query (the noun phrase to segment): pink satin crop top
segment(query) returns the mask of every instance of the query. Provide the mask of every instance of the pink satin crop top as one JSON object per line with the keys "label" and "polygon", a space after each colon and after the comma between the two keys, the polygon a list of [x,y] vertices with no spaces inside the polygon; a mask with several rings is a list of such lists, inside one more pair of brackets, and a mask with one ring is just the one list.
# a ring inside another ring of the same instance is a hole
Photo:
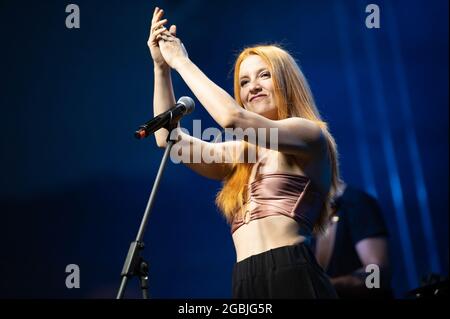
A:
{"label": "pink satin crop top", "polygon": [[[300,224],[302,232],[311,233],[311,232],[324,204],[325,196],[321,193],[314,189],[309,178],[305,176],[285,173],[271,173],[267,174],[262,174],[248,186],[248,198],[241,209],[244,210],[241,218],[236,214],[231,224],[231,233],[234,233],[241,226],[248,223],[253,220],[275,215],[284,215],[292,218]],[[255,202],[253,210],[248,208],[249,202]]]}

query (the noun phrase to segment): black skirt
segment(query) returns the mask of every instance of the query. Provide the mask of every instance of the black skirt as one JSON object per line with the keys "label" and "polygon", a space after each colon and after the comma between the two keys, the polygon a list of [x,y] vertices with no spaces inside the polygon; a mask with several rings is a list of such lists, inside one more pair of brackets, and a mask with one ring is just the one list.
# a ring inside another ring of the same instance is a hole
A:
{"label": "black skirt", "polygon": [[233,298],[238,299],[333,299],[338,297],[328,277],[323,270],[318,264],[313,254],[308,245],[304,243],[276,248],[256,255],[251,256],[235,264],[233,269],[232,290]]}

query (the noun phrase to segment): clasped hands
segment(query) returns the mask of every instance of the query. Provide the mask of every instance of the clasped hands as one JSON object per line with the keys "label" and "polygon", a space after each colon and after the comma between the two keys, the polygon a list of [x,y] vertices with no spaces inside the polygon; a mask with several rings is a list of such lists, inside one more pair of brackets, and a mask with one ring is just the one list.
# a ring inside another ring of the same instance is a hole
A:
{"label": "clasped hands", "polygon": [[169,67],[176,69],[184,61],[189,58],[187,52],[182,42],[176,35],[176,25],[171,25],[169,29],[163,26],[169,21],[166,19],[161,19],[164,13],[162,9],[156,7],[152,19],[149,38],[147,44],[148,44],[155,67],[165,68]]}

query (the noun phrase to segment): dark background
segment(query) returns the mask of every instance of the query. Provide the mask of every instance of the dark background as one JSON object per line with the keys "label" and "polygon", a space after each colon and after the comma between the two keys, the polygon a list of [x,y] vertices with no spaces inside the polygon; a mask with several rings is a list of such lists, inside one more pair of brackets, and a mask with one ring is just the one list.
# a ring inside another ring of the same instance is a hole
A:
{"label": "dark background", "polygon": [[[115,296],[123,261],[129,244],[135,237],[163,151],[157,148],[153,137],[140,142],[133,137],[134,129],[152,117],[153,68],[146,42],[153,10],[156,5],[164,8],[170,23],[175,23],[192,60],[215,82],[232,94],[232,65],[236,53],[246,45],[264,42],[280,42],[297,58],[309,82],[321,113],[328,122],[339,146],[343,178],[350,184],[361,187],[379,199],[389,230],[396,297],[403,297],[407,291],[418,286],[422,276],[432,273],[447,275],[449,265],[448,226],[448,1],[356,1],[178,1],[75,1],[81,12],[81,29],[67,29],[65,25],[67,1],[0,1],[1,147],[0,211],[2,219],[0,234],[0,298],[87,298]],[[235,257],[228,226],[214,205],[214,198],[221,184],[201,177],[183,166],[170,162],[166,168],[147,230],[145,256],[149,261],[151,295],[156,298],[226,298],[231,296],[231,272]],[[66,289],[65,266],[76,263],[81,268],[81,289]],[[381,13],[381,29],[368,29],[365,25],[367,3],[378,3]],[[198,102],[195,112],[182,121],[189,130],[193,119],[201,119],[203,128],[216,125]],[[175,96],[192,95],[178,75],[174,74]],[[134,280],[128,287],[127,296],[140,297]]]}

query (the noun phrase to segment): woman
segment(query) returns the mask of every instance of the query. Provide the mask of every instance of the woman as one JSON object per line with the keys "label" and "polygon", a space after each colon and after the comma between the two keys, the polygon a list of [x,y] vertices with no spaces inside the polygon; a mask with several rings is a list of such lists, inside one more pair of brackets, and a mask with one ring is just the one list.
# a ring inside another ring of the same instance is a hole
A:
{"label": "woman", "polygon": [[[175,103],[170,74],[171,68],[177,71],[207,111],[222,128],[258,129],[258,141],[228,141],[220,143],[208,143],[177,130],[177,144],[183,145],[180,149],[201,149],[203,153],[212,153],[232,156],[233,162],[211,163],[207,161],[185,163],[189,168],[206,177],[224,181],[224,186],[215,199],[230,224],[237,257],[233,272],[233,298],[335,298],[336,294],[326,275],[317,263],[305,242],[306,236],[312,232],[321,231],[328,214],[329,202],[338,178],[336,145],[319,115],[307,83],[293,58],[287,52],[276,46],[259,46],[245,49],[239,56],[235,65],[234,83],[235,99],[214,83],[188,58],[186,50],[176,35],[176,27],[172,25],[167,31],[164,26],[168,19],[162,20],[163,10],[155,8],[148,43],[154,63],[155,80],[154,95],[154,114],[159,114]],[[269,129],[276,129],[278,133],[278,143],[275,148],[263,141],[263,136],[270,136]],[[155,134],[158,147],[165,147],[168,131],[162,128]],[[243,146],[246,162],[239,163],[235,146]],[[249,162],[250,151],[256,152],[256,163]]]}

